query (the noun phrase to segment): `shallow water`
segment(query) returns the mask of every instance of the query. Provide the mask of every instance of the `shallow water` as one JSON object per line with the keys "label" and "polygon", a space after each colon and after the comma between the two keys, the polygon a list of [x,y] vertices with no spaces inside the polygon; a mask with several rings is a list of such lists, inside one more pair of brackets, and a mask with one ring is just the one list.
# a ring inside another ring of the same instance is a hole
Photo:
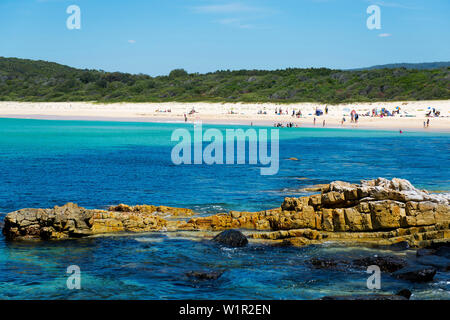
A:
{"label": "shallow water", "polygon": [[[285,196],[302,196],[304,187],[336,180],[358,182],[362,179],[402,177],[409,180],[419,187],[437,191],[450,191],[450,134],[378,131],[330,129],[280,129],[280,172],[274,176],[260,176],[259,165],[172,165],[170,154],[174,142],[169,141],[172,131],[177,128],[193,128],[183,124],[164,124],[0,119],[0,212],[4,213],[26,207],[51,207],[71,201],[88,208],[103,208],[117,203],[178,206],[191,208],[204,215],[231,210],[261,210],[279,206]],[[171,234],[157,233],[141,235],[105,237],[53,243],[10,243],[0,240],[0,298],[13,299],[56,298],[149,299],[312,299],[334,294],[368,293],[366,282],[368,275],[362,270],[350,270],[346,273],[312,269],[306,261],[313,256],[342,256],[350,258],[380,253],[380,250],[329,245],[304,248],[275,248],[258,245],[232,250],[218,247],[209,243]],[[413,298],[433,298],[450,299],[450,275],[439,272],[433,283],[417,285],[401,282],[383,274],[382,290],[389,293],[408,286],[414,293]],[[217,281],[198,282],[186,277],[185,273],[194,270],[225,270],[223,276]],[[82,272],[82,290],[67,290],[66,284],[68,265],[79,265]],[[414,256],[414,251],[384,253]],[[290,161],[293,156],[300,161]]]}

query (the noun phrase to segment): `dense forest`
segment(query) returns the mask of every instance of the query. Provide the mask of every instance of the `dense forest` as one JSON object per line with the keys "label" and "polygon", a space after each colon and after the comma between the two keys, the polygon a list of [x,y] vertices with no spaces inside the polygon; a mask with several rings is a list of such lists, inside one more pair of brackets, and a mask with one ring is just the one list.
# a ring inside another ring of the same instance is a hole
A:
{"label": "dense forest", "polygon": [[182,69],[173,70],[168,76],[151,77],[147,75],[77,69],[55,63],[12,58],[0,58],[0,101],[87,101],[110,102],[152,102],[175,101],[183,102],[200,101],[235,102],[315,102],[330,103],[376,101],[450,99],[450,70],[449,66],[433,69],[384,68],[378,69],[343,71],[323,68],[313,69],[291,69],[268,71],[256,70],[220,71],[204,74],[190,74]]}

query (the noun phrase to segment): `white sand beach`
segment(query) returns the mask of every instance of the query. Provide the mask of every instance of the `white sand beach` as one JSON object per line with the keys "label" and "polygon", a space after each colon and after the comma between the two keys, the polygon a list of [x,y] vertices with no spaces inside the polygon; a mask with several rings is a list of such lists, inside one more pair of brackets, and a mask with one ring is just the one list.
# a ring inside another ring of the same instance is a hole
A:
{"label": "white sand beach", "polygon": [[[149,122],[184,122],[186,113],[188,122],[200,121],[213,124],[267,125],[272,126],[277,123],[286,124],[291,123],[299,127],[312,127],[316,118],[315,127],[322,127],[325,120],[325,127],[340,128],[365,128],[399,130],[411,130],[450,131],[450,99],[441,101],[416,101],[394,102],[359,103],[332,105],[328,105],[328,114],[325,114],[326,105],[317,103],[275,104],[266,103],[262,104],[232,103],[122,103],[106,104],[79,102],[45,102],[41,103],[21,102],[0,102],[0,118],[20,118],[62,120],[99,120]],[[399,112],[392,116],[380,117],[380,113],[383,108],[391,113],[399,107]],[[359,116],[358,123],[352,123],[350,114],[354,110]],[[427,113],[433,110],[439,111],[440,115],[427,117]],[[316,109],[323,111],[325,115],[315,116]],[[425,128],[423,123],[430,119],[429,127]],[[297,113],[301,110],[301,116],[292,116],[293,112]],[[274,113],[282,108],[282,115]],[[378,116],[372,116],[373,110],[377,112]],[[194,114],[189,114],[192,110],[196,110]],[[346,122],[341,124],[344,117]]]}

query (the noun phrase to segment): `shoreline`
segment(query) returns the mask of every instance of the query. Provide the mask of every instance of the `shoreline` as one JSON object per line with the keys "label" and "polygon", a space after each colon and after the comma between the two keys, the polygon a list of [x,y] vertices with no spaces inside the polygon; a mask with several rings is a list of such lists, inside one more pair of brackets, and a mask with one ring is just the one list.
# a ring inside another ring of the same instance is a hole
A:
{"label": "shoreline", "polygon": [[[406,130],[418,132],[450,132],[450,101],[413,101],[405,102],[363,103],[335,105],[328,105],[329,114],[319,116],[314,115],[315,109],[325,110],[325,105],[319,104],[305,103],[284,105],[272,104],[212,103],[131,103],[104,104],[80,102],[45,102],[41,103],[31,102],[0,102],[0,118],[6,118],[48,120],[103,121],[167,123],[185,123],[184,115],[187,114],[187,123],[202,122],[206,124],[256,126],[263,126],[272,127],[279,122],[285,126],[290,123],[301,128],[363,129],[368,130],[386,130],[393,131]],[[365,115],[375,108],[379,109],[384,108],[390,111],[394,110],[398,105],[401,109],[400,115],[380,118]],[[350,123],[350,110],[355,110],[360,116],[358,123]],[[440,111],[441,117],[425,117],[426,113],[434,108]],[[283,115],[277,115],[273,110],[283,109]],[[301,117],[291,116],[299,110],[303,113]],[[430,126],[424,129],[424,122],[430,120]],[[197,112],[192,115],[188,115],[193,108]],[[341,124],[343,118],[347,121]]]}

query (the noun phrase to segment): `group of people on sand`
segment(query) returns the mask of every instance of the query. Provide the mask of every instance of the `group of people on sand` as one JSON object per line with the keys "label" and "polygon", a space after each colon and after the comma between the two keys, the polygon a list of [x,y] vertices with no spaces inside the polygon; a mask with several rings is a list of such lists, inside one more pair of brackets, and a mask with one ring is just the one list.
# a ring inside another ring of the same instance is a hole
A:
{"label": "group of people on sand", "polygon": [[[316,126],[316,121],[317,123],[316,118],[317,117],[314,117],[313,121],[313,125]],[[322,125],[324,128],[326,126],[326,122],[327,121],[323,120]]]}
{"label": "group of people on sand", "polygon": [[275,108],[275,114],[278,115],[284,115],[282,114],[288,115],[289,113],[288,114],[288,109],[284,110],[286,111],[284,112],[281,107],[278,109],[279,108]]}
{"label": "group of people on sand", "polygon": [[371,114],[372,117],[381,117],[381,118],[389,116],[394,116],[396,112],[398,115],[400,111],[400,109],[398,106],[392,113],[388,110],[385,108],[381,108],[381,110],[376,109],[378,108],[373,108]]}
{"label": "group of people on sand", "polygon": [[172,112],[171,109],[167,109],[163,110],[161,109],[159,109],[154,112],[161,113],[171,113]]}
{"label": "group of people on sand", "polygon": [[[275,108],[275,114],[278,115],[289,115],[289,109],[287,109],[283,111],[281,107],[279,108]],[[296,109],[292,109],[291,117],[295,117],[299,118],[302,117],[302,113],[300,109],[297,111]],[[263,113],[259,112],[258,114],[263,114]]]}
{"label": "group of people on sand", "polygon": [[194,106],[187,115],[185,112],[184,115],[184,121],[187,122],[188,120],[188,115],[191,116],[195,114],[195,113],[199,113],[195,110]]}
{"label": "group of people on sand", "polygon": [[276,123],[275,122],[274,127],[281,128],[285,128],[283,127],[290,128],[298,128],[298,124],[291,123],[287,123],[285,127],[282,123]]}
{"label": "group of people on sand", "polygon": [[439,117],[440,115],[440,111],[439,111],[434,108],[432,108],[427,114],[426,112],[426,117]]}
{"label": "group of people on sand", "polygon": [[359,119],[359,115],[354,109],[351,113],[351,123],[355,123],[357,124]]}

